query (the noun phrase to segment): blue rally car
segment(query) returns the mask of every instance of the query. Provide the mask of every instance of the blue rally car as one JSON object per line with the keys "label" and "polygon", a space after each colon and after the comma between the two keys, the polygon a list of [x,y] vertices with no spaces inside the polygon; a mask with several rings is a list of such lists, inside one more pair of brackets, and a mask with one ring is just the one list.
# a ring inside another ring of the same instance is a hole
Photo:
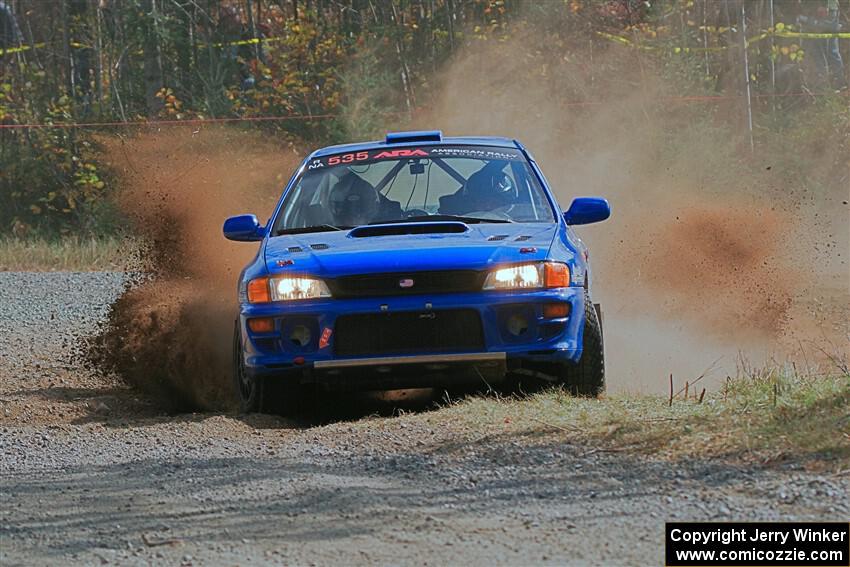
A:
{"label": "blue rally car", "polygon": [[535,160],[517,140],[489,137],[444,137],[438,131],[387,134],[385,141],[327,147],[310,154],[291,178],[268,224],[262,227],[254,215],[234,216],[224,222],[224,235],[234,241],[261,241],[256,258],[242,271],[238,285],[239,311],[234,334],[234,377],[244,412],[293,409],[306,388],[373,390],[457,385],[469,380],[488,384],[510,377],[526,377],[563,385],[578,395],[597,396],[604,388],[604,359],[600,314],[591,302],[588,251],[571,226],[602,221],[611,215],[606,199],[577,197],[563,214]]}

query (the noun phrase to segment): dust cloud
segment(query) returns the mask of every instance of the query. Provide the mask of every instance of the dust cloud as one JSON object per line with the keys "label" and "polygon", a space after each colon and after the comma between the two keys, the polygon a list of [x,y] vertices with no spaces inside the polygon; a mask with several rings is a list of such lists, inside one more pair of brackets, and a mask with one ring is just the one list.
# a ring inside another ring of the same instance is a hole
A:
{"label": "dust cloud", "polygon": [[[574,196],[597,195],[610,199],[613,213],[610,221],[578,230],[591,248],[595,300],[603,305],[608,390],[661,393],[667,390],[671,372],[678,385],[707,373],[703,384],[711,386],[736,373],[742,360],[757,365],[803,355],[809,365],[815,359],[804,351],[846,350],[850,327],[847,322],[850,294],[847,258],[850,247],[846,181],[827,195],[814,196],[804,187],[789,186],[783,171],[784,156],[754,157],[744,135],[729,136],[730,126],[740,106],[705,104],[701,108],[675,103],[663,82],[637,53],[620,48],[597,56],[590,66],[586,58],[568,57],[535,41],[530,33],[520,41],[483,43],[460,54],[442,77],[440,94],[430,109],[416,119],[418,128],[439,128],[449,135],[499,135],[519,138],[535,156],[565,209]],[[821,148],[809,161],[812,171],[838,159]]]}
{"label": "dust cloud", "polygon": [[237,310],[236,287],[239,272],[257,250],[256,244],[228,242],[222,235],[221,226],[225,217],[246,212],[270,216],[281,189],[300,160],[293,149],[266,143],[254,135],[230,129],[177,127],[103,140],[111,169],[120,177],[122,189],[118,203],[131,222],[130,231],[143,245],[137,271],[148,275],[146,282],[128,289],[111,308],[107,325],[90,350],[90,357],[99,368],[115,372],[175,410],[200,408],[211,409],[227,408],[233,403],[231,375],[232,333]]}
{"label": "dust cloud", "polygon": [[[439,128],[450,135],[503,135],[522,139],[539,162],[565,208],[574,196],[599,195],[610,199],[614,216],[603,224],[578,229],[592,250],[594,300],[603,304],[609,390],[658,393],[666,391],[670,373],[679,384],[707,373],[704,385],[717,384],[744,359],[755,365],[800,356],[813,365],[818,351],[847,350],[850,293],[847,261],[850,251],[846,186],[821,196],[787,183],[782,156],[753,157],[743,136],[730,136],[728,125],[739,108],[709,104],[699,108],[658,101],[669,94],[662,80],[630,51],[596,55],[593,66],[525,41],[482,45],[460,52],[439,79],[438,97],[409,124],[385,123],[383,129]],[[296,152],[233,130],[178,128],[105,141],[112,164],[126,187],[120,203],[147,244],[140,270],[156,274],[154,279],[127,292],[113,307],[108,328],[99,340],[101,364],[143,388],[190,407],[221,408],[230,403],[230,361],[237,275],[257,246],[228,243],[221,235],[221,221],[228,215],[253,211],[268,214],[297,161]],[[837,160],[822,152],[808,162],[813,169]],[[594,75],[594,67],[607,69],[606,75]]]}

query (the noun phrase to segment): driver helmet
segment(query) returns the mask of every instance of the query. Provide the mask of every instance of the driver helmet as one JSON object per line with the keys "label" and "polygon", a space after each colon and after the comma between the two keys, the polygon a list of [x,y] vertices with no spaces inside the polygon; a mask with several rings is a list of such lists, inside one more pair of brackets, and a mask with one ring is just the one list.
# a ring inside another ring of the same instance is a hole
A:
{"label": "driver helmet", "polygon": [[512,180],[503,170],[507,162],[503,161],[496,160],[488,163],[468,179],[465,186],[465,193],[469,201],[472,211],[488,211],[514,203],[517,197],[517,190]]}
{"label": "driver helmet", "polygon": [[334,224],[341,226],[356,226],[367,224],[375,219],[380,207],[380,197],[372,185],[354,173],[350,171],[342,176],[332,188],[329,198],[329,207],[334,220]]}

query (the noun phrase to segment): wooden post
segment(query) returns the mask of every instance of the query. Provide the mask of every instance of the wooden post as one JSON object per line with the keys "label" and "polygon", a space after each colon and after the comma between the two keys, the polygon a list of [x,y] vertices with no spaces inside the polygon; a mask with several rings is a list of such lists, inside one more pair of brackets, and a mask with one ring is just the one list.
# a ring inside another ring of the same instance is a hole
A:
{"label": "wooden post", "polygon": [[672,406],[673,397],[674,393],[673,376],[672,372],[669,377],[669,391],[670,393],[668,407]]}

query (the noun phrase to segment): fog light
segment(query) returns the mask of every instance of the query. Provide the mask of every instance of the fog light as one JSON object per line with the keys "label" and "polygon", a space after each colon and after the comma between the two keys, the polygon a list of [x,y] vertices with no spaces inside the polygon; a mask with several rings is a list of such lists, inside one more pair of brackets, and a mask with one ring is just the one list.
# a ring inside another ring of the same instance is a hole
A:
{"label": "fog light", "polygon": [[301,347],[305,346],[309,344],[311,339],[311,332],[309,328],[303,325],[296,325],[292,330],[290,334],[290,339],[292,342],[294,344]]}
{"label": "fog light", "polygon": [[274,331],[274,318],[254,318],[248,320],[248,326],[251,331],[255,333],[269,333]]}
{"label": "fog light", "polygon": [[523,315],[513,314],[508,318],[506,327],[509,333],[515,337],[518,337],[524,334],[528,329],[528,321]]}
{"label": "fog light", "polygon": [[567,303],[553,303],[543,305],[543,314],[544,318],[564,318],[569,316],[571,304]]}

